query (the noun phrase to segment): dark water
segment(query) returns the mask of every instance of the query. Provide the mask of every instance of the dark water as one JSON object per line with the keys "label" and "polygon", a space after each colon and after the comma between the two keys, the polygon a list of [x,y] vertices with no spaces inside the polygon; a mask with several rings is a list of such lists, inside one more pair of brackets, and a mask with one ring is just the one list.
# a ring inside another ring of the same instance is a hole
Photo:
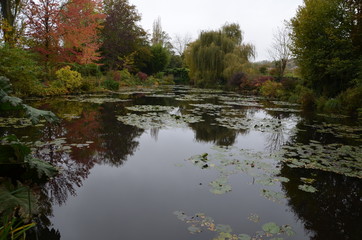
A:
{"label": "dark water", "polygon": [[[236,239],[239,234],[246,234],[264,239],[279,237],[285,239],[362,239],[362,182],[361,159],[354,159],[356,167],[349,176],[326,169],[291,168],[280,160],[284,155],[280,151],[285,145],[309,144],[311,140],[318,141],[320,145],[339,143],[353,147],[357,154],[361,153],[361,126],[349,119],[310,115],[295,111],[298,107],[234,94],[190,89],[181,86],[165,90],[135,91],[121,94],[82,96],[42,100],[29,100],[29,105],[51,110],[63,119],[60,124],[21,128],[7,127],[0,128],[2,134],[11,132],[29,142],[35,142],[37,156],[62,168],[61,174],[53,179],[39,190],[39,213],[37,231],[31,234],[32,238],[75,240],[84,239],[133,240],[156,239],[161,240],[208,239],[227,239],[227,232]],[[270,222],[291,226],[295,234],[290,237],[285,233],[266,235],[263,225]],[[152,111],[140,112],[128,107],[141,105],[170,106],[168,110],[148,115]],[[301,178],[314,179],[310,185],[318,191],[311,193],[297,188],[304,183]],[[211,226],[200,226],[199,212],[211,218],[207,223],[213,222],[217,230]],[[127,123],[119,118],[128,114],[136,114],[144,117],[142,122],[134,119]],[[181,221],[174,211],[181,211],[190,217]],[[208,153],[204,160],[196,162],[189,158]],[[222,159],[240,161],[236,164],[223,164]],[[203,231],[192,234],[192,225]],[[264,193],[269,191],[278,195],[266,197]],[[195,121],[182,119],[187,117],[197,117]],[[219,184],[218,179],[227,180]],[[321,155],[331,156],[322,151]],[[166,119],[167,114],[173,118]]]}

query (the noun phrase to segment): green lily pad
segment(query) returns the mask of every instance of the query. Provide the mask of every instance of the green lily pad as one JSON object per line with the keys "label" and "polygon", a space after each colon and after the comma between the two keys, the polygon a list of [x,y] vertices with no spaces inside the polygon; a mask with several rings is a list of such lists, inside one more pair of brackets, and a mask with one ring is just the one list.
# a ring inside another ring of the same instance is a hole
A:
{"label": "green lily pad", "polygon": [[299,185],[298,188],[299,189],[306,192],[313,193],[318,191],[317,189],[310,185],[305,184],[303,185]]}
{"label": "green lily pad", "polygon": [[189,228],[188,226],[188,230],[191,234],[200,233],[201,231],[201,229],[195,226],[190,226]]}
{"label": "green lily pad", "polygon": [[252,239],[249,235],[245,234],[239,234],[238,236],[239,240],[251,240]]}
{"label": "green lily pad", "polygon": [[269,222],[269,223],[264,224],[262,227],[263,230],[268,233],[272,234],[276,234],[280,233],[281,229],[280,228],[277,224],[273,222]]}
{"label": "green lily pad", "polygon": [[212,187],[209,191],[215,194],[223,194],[227,192],[230,192],[232,189],[231,185],[228,184],[227,179],[226,177],[221,177],[216,180],[211,182],[210,185]]}

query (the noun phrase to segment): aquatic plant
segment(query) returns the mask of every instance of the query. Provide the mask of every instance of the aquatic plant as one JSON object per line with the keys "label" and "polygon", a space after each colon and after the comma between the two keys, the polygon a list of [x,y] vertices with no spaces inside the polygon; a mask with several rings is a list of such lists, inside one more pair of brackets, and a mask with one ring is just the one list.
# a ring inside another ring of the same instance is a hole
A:
{"label": "aquatic plant", "polygon": [[[198,213],[192,216],[187,216],[184,212],[180,211],[175,211],[174,213],[178,219],[190,225],[187,229],[192,234],[196,234],[202,232],[206,230],[208,231],[218,233],[214,239],[215,240],[248,240],[257,239],[261,240],[282,235],[291,236],[295,234],[291,226],[285,225],[280,226],[273,222],[269,222],[262,225],[261,230],[256,232],[252,235],[244,234],[235,234],[230,226],[221,224],[216,224],[213,218],[207,216],[203,213]],[[275,239],[284,239],[283,238],[276,238],[272,238]]]}

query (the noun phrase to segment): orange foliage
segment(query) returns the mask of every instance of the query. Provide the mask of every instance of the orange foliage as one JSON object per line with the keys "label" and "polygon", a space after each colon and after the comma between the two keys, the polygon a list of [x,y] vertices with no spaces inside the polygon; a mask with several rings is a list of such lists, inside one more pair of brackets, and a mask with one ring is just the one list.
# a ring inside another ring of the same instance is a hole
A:
{"label": "orange foliage", "polygon": [[25,8],[25,14],[27,17],[27,23],[26,21],[27,29],[27,35],[30,40],[29,44],[44,57],[46,62],[52,61],[53,63],[56,59],[60,50],[60,36],[58,30],[59,25],[60,21],[60,4],[59,0],[40,0],[36,1],[30,0]]}
{"label": "orange foliage", "polygon": [[62,20],[60,26],[60,31],[63,40],[66,53],[64,57],[70,62],[76,62],[82,64],[90,64],[100,59],[99,54],[97,51],[100,46],[98,32],[100,28],[101,21],[105,19],[105,15],[101,13],[102,3],[100,0],[70,0],[65,6],[62,12]]}

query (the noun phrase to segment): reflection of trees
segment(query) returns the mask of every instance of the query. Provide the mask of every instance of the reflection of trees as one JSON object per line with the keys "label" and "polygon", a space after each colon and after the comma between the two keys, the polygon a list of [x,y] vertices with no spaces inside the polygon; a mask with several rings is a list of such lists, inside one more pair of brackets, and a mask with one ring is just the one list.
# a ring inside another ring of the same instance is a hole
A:
{"label": "reflection of trees", "polygon": [[[89,146],[80,148],[73,146],[71,148],[71,152],[65,151],[64,144],[49,144],[37,150],[37,157],[45,160],[61,168],[60,174],[49,181],[39,192],[39,206],[41,214],[38,220],[38,228],[32,233],[33,239],[37,239],[36,234],[41,239],[60,239],[60,235],[58,231],[48,228],[51,223],[48,218],[52,213],[52,205],[65,203],[69,195],[76,195],[76,188],[81,186],[84,179],[88,177],[90,170],[97,164],[105,163],[114,166],[120,166],[137,147],[139,143],[133,140],[142,134],[143,130],[133,127],[127,126],[116,120],[115,111],[116,104],[103,104],[104,108],[100,108],[99,105],[73,103],[80,109],[73,109],[70,105],[66,105],[73,110],[71,111],[77,113],[79,117],[68,121],[63,120],[60,124],[49,124],[40,131],[31,132],[37,136],[31,136],[31,139],[39,139],[44,142],[50,142],[62,138],[66,138],[66,146],[71,146],[68,144],[83,144],[89,141]],[[56,108],[60,106],[57,104],[49,108]]]}
{"label": "reflection of trees", "polygon": [[112,166],[118,166],[122,165],[129,155],[132,155],[134,151],[135,151],[139,144],[135,139],[139,137],[144,131],[144,130],[131,126],[123,124],[116,119],[116,115],[114,111],[114,104],[106,104],[101,111],[101,122],[102,122],[100,131],[102,140],[102,146],[105,150],[104,152],[98,153],[100,158],[103,163],[106,163]]}
{"label": "reflection of trees", "polygon": [[[290,168],[284,165],[281,170],[281,175],[290,179],[289,183],[283,183],[283,190],[289,199],[289,205],[298,217],[304,222],[305,228],[314,233],[313,240],[326,239],[334,240],[345,239],[362,239],[362,228],[359,226],[362,218],[362,206],[361,202],[362,192],[362,181],[357,178],[353,178],[334,173],[315,170],[295,168]],[[297,128],[300,129],[291,141],[304,144],[308,144],[310,140],[317,140],[326,144],[335,143],[339,140],[331,134],[321,133],[314,128],[306,125],[311,124],[315,124],[315,118],[305,118],[297,124]],[[318,190],[316,193],[309,193],[299,190],[297,186],[303,184],[300,179],[301,177],[315,179],[312,185]]]}
{"label": "reflection of trees", "polygon": [[213,117],[212,117],[207,114],[203,114],[202,118],[203,116],[204,121],[191,124],[189,124],[190,128],[194,130],[195,132],[195,137],[197,141],[211,142],[216,144],[219,145],[226,146],[233,145],[236,139],[238,132],[227,128],[218,126],[216,122]]}
{"label": "reflection of trees", "polygon": [[155,140],[156,142],[158,139],[158,135],[161,128],[159,127],[155,127],[150,129],[150,134]]}
{"label": "reflection of trees", "polygon": [[271,153],[272,153],[281,149],[285,142],[285,139],[282,126],[279,128],[278,128],[274,131],[270,133],[268,133],[267,138],[267,143],[265,147],[265,149]]}
{"label": "reflection of trees", "polygon": [[[265,149],[269,151],[271,153],[280,150],[282,146],[283,145],[285,144],[284,129],[281,123],[281,121],[279,121],[280,123],[280,125],[267,135],[267,143]],[[281,115],[277,115],[273,117],[279,119],[281,119]]]}
{"label": "reflection of trees", "polygon": [[[281,175],[290,179],[288,183],[283,183],[283,190],[289,200],[288,204],[299,218],[304,222],[305,228],[314,233],[313,240],[326,239],[332,240],[349,239],[362,239],[362,229],[360,225],[362,217],[362,206],[361,202],[362,190],[362,183],[360,179],[356,178],[352,178],[332,173],[302,169],[295,169],[284,166],[281,171]],[[313,178],[317,180],[313,184],[319,191],[315,193],[310,193],[304,192],[298,189],[298,185],[302,184],[299,177]]]}

